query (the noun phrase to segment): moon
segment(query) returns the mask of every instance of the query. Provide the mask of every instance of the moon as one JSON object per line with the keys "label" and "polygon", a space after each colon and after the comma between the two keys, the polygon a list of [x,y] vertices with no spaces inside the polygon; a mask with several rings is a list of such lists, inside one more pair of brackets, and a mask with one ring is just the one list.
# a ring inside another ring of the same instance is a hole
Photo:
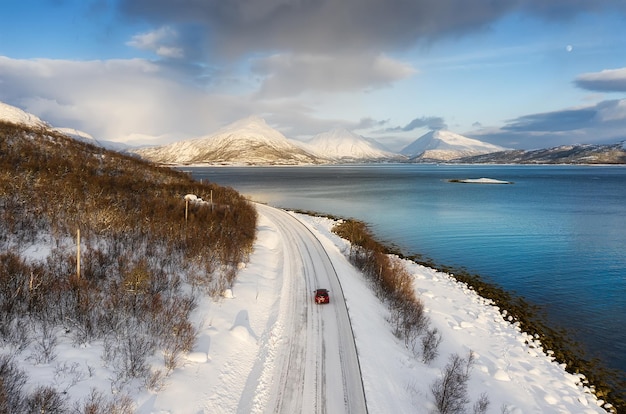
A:
{"label": "moon", "polygon": [[567,52],[571,52],[573,50],[573,46],[571,45],[567,45],[565,49],[566,49]]}

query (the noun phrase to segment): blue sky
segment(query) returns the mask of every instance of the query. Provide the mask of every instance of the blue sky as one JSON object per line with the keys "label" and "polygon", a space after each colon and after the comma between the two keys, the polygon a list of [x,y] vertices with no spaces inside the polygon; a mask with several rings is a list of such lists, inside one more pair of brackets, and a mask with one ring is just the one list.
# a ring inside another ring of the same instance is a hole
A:
{"label": "blue sky", "polygon": [[76,128],[101,139],[141,144],[159,144],[210,134],[226,124],[256,114],[290,138],[304,139],[339,126],[399,149],[433,128],[444,128],[477,139],[512,148],[539,148],[574,143],[611,143],[626,139],[626,2],[620,0],[222,0],[13,0],[0,3],[0,101],[31,112],[55,126]]}

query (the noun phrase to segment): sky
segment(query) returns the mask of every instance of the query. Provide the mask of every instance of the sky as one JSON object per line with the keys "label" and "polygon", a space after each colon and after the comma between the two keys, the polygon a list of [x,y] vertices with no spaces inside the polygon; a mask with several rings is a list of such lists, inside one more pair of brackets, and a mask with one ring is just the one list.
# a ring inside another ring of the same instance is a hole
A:
{"label": "sky", "polygon": [[626,2],[620,0],[330,0],[7,0],[0,3],[0,101],[32,113],[56,127],[76,128],[98,139],[152,146],[212,134],[223,126],[251,115],[260,116],[289,138],[305,140],[334,128],[345,128],[398,150],[432,129],[445,129],[504,147],[530,149],[578,143],[613,143],[626,139]]}

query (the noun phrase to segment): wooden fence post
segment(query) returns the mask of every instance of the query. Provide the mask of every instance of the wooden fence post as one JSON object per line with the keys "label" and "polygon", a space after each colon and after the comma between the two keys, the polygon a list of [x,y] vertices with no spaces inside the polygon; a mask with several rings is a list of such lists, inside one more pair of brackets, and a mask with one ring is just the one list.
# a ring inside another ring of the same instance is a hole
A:
{"label": "wooden fence post", "polygon": [[80,229],[77,229],[77,263],[76,274],[77,280],[80,279],[80,274],[81,266],[80,259],[81,261],[80,248]]}

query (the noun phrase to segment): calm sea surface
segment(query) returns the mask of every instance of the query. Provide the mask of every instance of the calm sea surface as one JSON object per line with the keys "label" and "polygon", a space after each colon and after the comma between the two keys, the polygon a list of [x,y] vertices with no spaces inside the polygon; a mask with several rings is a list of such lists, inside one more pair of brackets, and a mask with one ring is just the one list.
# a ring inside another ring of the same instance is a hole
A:
{"label": "calm sea surface", "polygon": [[[580,166],[449,166],[393,164],[298,167],[185,167],[194,177],[232,187],[255,200],[278,207],[307,210],[360,219],[368,223],[380,239],[398,246],[403,252],[420,254],[440,264],[462,267],[522,296],[533,303],[543,305],[553,323],[569,330],[573,337],[585,345],[589,354],[605,361],[608,366],[626,372],[626,167]],[[512,181],[513,185],[449,183],[449,179],[483,177]]]}

